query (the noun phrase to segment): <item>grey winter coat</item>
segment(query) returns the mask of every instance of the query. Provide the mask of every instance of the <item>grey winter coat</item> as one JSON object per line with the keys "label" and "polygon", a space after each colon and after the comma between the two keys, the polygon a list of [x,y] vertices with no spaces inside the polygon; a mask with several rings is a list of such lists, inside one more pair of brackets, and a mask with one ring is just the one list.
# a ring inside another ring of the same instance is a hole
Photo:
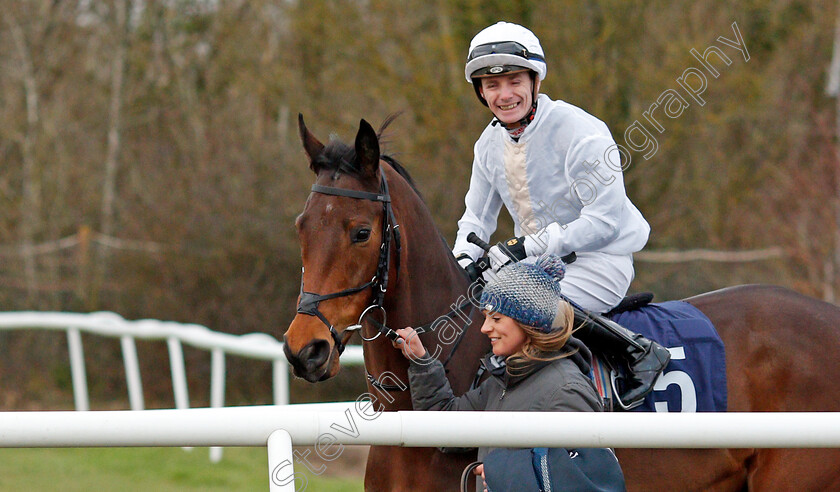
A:
{"label": "grey winter coat", "polygon": [[[445,375],[445,370],[441,362],[430,357],[411,362],[408,372],[412,402],[414,410],[513,411],[602,411],[602,402],[589,375],[589,363],[579,352],[570,356],[546,362],[535,362],[520,376],[511,376],[494,356],[488,355],[482,362],[490,376],[477,387],[460,396],[455,396]],[[482,460],[492,448],[478,448],[478,461]],[[575,339],[571,339],[569,345],[578,345],[587,353],[586,348]]]}

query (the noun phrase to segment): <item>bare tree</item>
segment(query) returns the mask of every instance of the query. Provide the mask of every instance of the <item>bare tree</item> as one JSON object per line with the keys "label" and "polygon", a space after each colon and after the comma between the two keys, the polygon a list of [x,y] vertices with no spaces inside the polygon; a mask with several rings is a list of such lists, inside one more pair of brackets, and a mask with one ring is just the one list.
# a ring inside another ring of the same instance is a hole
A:
{"label": "bare tree", "polygon": [[23,31],[12,11],[8,9],[4,17],[14,43],[15,50],[19,59],[20,71],[26,102],[26,127],[22,136],[23,186],[23,199],[21,205],[21,253],[23,257],[28,303],[33,306],[36,301],[38,287],[37,266],[33,246],[36,235],[40,228],[40,185],[35,154],[35,147],[39,129],[39,104],[38,87],[30,51]]}
{"label": "bare tree", "polygon": [[[115,10],[114,26],[115,38],[115,47],[111,64],[111,72],[110,99],[108,115],[108,127],[107,148],[104,169],[104,177],[102,193],[101,221],[101,233],[107,236],[112,236],[114,231],[114,225],[116,186],[117,175],[119,167],[122,96],[126,54],[128,42],[128,0],[116,0],[114,4]],[[100,245],[98,259],[98,283],[104,281],[108,271],[108,248]]]}

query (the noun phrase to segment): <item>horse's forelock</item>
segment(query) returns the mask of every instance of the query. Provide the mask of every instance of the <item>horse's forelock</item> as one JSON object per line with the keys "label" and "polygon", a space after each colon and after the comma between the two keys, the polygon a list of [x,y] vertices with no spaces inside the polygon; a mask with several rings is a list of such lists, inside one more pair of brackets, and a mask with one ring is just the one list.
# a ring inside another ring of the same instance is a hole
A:
{"label": "horse's forelock", "polygon": [[[333,179],[337,179],[340,172],[356,178],[361,178],[361,171],[356,160],[356,153],[355,148],[347,144],[335,136],[331,136],[331,140],[324,148],[323,152],[313,160],[314,168],[319,172],[323,171],[332,172]],[[381,159],[388,163],[396,172],[406,180],[418,196],[422,197],[413,179],[407,169],[391,155],[382,154]],[[378,136],[381,142],[383,132],[398,114],[394,114],[380,128]]]}
{"label": "horse's forelock", "polygon": [[324,171],[333,173],[335,180],[337,172],[342,172],[355,177],[360,177],[360,170],[356,162],[356,154],[354,149],[343,142],[339,140],[332,140],[324,149],[322,153],[313,160],[313,164],[318,173]]}

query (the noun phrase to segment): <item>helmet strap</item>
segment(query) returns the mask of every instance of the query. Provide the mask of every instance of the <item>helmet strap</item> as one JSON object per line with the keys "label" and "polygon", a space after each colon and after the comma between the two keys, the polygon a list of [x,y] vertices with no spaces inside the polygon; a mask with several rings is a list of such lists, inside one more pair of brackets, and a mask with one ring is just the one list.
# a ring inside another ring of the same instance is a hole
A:
{"label": "helmet strap", "polygon": [[523,118],[516,122],[509,124],[504,123],[496,118],[490,123],[494,126],[499,125],[505,129],[509,133],[512,138],[517,139],[522,135],[530,122],[534,119],[537,105],[535,100],[530,111]]}

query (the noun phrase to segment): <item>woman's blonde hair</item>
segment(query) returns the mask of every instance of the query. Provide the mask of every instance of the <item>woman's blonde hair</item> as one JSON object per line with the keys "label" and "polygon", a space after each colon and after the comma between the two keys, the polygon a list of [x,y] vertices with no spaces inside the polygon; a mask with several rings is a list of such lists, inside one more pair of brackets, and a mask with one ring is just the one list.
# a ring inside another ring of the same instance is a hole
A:
{"label": "woman's blonde hair", "polygon": [[571,305],[566,301],[561,299],[558,303],[557,313],[551,325],[551,329],[548,333],[514,320],[526,335],[526,340],[520,350],[508,357],[506,362],[508,372],[513,376],[535,361],[547,361],[559,359],[571,355],[575,352],[562,350],[568,341],[574,329],[574,312]]}

